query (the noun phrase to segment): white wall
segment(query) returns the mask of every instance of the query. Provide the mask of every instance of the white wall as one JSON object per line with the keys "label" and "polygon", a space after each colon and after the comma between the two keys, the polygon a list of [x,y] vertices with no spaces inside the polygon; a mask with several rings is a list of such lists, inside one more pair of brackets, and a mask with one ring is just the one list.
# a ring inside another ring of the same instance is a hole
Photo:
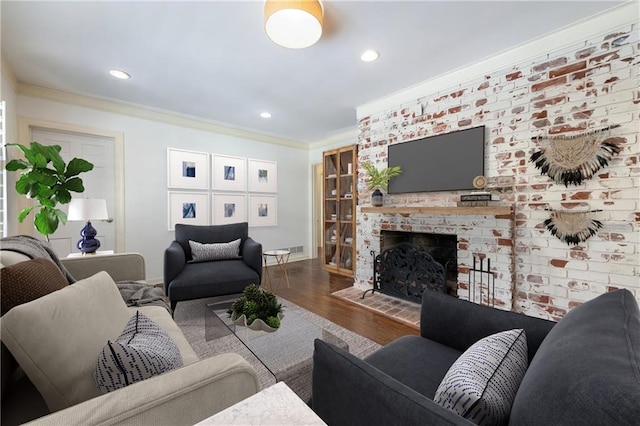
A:
{"label": "white wall", "polygon": [[[284,247],[305,246],[304,256],[308,256],[310,244],[310,210],[307,198],[310,186],[308,155],[308,150],[263,142],[175,125],[43,99],[26,96],[19,94],[17,99],[18,115],[22,117],[124,133],[125,206],[125,251],[141,252],[147,261],[147,279],[162,278],[164,249],[173,241],[174,233],[167,230],[167,172],[166,153],[168,147],[274,161],[278,163],[278,227],[262,227],[250,228],[250,235],[257,241],[262,242],[264,250]],[[15,194],[10,193],[9,203],[15,202]]]}
{"label": "white wall", "polygon": [[[6,132],[6,143],[17,142],[17,117],[16,110],[17,106],[16,83],[15,77],[12,71],[2,56],[0,71],[1,76],[0,81],[0,100],[6,101],[5,119],[6,129],[3,130]],[[12,221],[9,219],[17,217],[18,211],[16,203],[7,203],[7,224],[3,224],[3,229],[6,225],[7,235],[15,235],[17,228],[17,221]],[[7,179],[6,183],[7,187],[7,194],[11,193],[12,189],[15,184],[15,178],[14,174],[6,173]],[[0,164],[3,170],[6,164]]]}

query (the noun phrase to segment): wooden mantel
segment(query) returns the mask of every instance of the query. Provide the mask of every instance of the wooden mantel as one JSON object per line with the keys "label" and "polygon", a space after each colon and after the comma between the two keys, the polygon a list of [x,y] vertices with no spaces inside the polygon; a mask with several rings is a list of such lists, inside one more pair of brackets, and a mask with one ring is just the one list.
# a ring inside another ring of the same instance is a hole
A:
{"label": "wooden mantel", "polygon": [[511,206],[497,206],[475,207],[466,207],[449,206],[445,207],[362,207],[360,212],[367,213],[390,214],[420,214],[443,215],[491,215],[496,216],[507,215],[511,215],[513,211]]}

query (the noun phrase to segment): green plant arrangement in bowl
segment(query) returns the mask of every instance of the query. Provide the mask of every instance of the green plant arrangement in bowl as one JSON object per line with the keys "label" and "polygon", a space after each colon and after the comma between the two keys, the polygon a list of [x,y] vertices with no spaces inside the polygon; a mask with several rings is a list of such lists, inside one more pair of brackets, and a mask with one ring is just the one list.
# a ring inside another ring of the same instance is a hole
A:
{"label": "green plant arrangement in bowl", "polygon": [[268,331],[274,331],[280,327],[280,322],[283,317],[282,312],[282,306],[278,301],[275,295],[267,291],[261,289],[255,284],[249,284],[243,291],[243,296],[234,302],[228,312],[232,321],[237,324],[243,325],[253,329]]}
{"label": "green plant arrangement in bowl", "polygon": [[381,189],[385,191],[387,190],[389,180],[394,177],[399,176],[402,172],[401,167],[397,166],[387,167],[379,171],[374,164],[369,161],[365,161],[362,165],[368,177],[368,190],[374,190],[371,196],[372,206],[383,206],[383,194]]}
{"label": "green plant arrangement in bowl", "polygon": [[6,164],[6,171],[20,171],[20,176],[15,184],[16,192],[36,201],[36,205],[24,209],[19,212],[18,219],[21,224],[33,209],[37,211],[34,218],[34,225],[37,231],[49,240],[48,236],[56,231],[60,223],[65,224],[67,220],[67,216],[65,212],[57,208],[57,204],[68,204],[72,197],[71,192],[81,193],[85,190],[82,179],[78,175],[93,169],[94,165],[84,159],[74,158],[67,164],[60,155],[61,147],[57,145],[46,146],[32,141],[29,147],[19,144],[9,144],[5,146],[14,146],[21,150],[24,155],[25,159],[13,159]]}

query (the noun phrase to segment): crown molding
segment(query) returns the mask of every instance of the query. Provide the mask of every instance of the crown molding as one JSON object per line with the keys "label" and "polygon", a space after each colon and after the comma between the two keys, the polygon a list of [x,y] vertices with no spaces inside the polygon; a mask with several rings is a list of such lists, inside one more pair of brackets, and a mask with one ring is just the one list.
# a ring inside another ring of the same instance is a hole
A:
{"label": "crown molding", "polygon": [[11,84],[13,90],[17,92],[18,85],[18,81],[15,74],[10,66],[8,62],[2,54],[1,61],[2,76],[6,76],[6,80]]}
{"label": "crown molding", "polygon": [[93,96],[81,95],[24,83],[18,83],[16,92],[20,95],[54,101],[86,108],[104,111],[183,127],[267,143],[305,150],[309,149],[308,144],[301,142],[257,133],[245,130],[228,127],[206,120],[169,111],[140,106],[135,104],[131,104]]}
{"label": "crown molding", "polygon": [[347,142],[351,144],[357,143],[359,134],[359,130],[355,126],[354,128],[346,130],[319,141],[309,144],[309,150],[319,149],[341,143]]}
{"label": "crown molding", "polygon": [[623,26],[638,23],[640,1],[632,0],[576,22],[552,32],[517,45],[473,64],[466,65],[373,101],[367,103],[357,107],[357,119],[411,102],[427,94],[450,88],[476,79],[481,75],[486,75],[559,49]]}

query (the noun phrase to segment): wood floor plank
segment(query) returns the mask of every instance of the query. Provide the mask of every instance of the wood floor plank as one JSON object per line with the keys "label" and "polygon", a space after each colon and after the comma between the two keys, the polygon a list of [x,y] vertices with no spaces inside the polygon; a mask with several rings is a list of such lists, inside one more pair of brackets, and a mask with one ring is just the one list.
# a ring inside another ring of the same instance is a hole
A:
{"label": "wood floor plank", "polygon": [[[276,294],[339,325],[370,339],[382,345],[386,344],[401,336],[410,334],[417,335],[418,331],[404,324],[352,303],[333,297],[331,293],[353,285],[353,279],[330,273],[322,269],[320,259],[291,262],[287,266],[290,289],[283,280],[276,289]],[[270,268],[271,278],[277,281],[278,276],[274,275],[275,270]],[[263,286],[266,278],[263,273]]]}

